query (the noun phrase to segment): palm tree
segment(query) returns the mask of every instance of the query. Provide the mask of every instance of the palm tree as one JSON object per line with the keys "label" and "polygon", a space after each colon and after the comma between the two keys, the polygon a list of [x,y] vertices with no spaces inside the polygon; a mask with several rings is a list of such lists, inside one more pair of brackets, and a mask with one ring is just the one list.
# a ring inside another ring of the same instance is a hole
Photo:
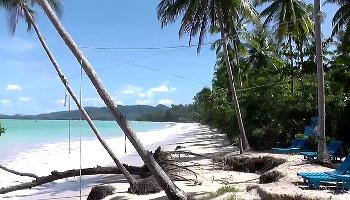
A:
{"label": "palm tree", "polygon": [[[244,149],[250,149],[249,143],[246,136],[243,122],[239,103],[236,92],[235,81],[233,74],[228,51],[228,43],[236,53],[237,52],[239,43],[239,26],[242,17],[243,17],[249,20],[257,21],[258,17],[258,14],[252,4],[247,0],[221,0],[217,1],[211,0],[183,1],[185,0],[161,0],[158,6],[158,18],[161,22],[163,27],[176,21],[181,15],[182,17],[181,26],[179,30],[179,37],[187,33],[190,37],[189,41],[191,44],[192,37],[198,35],[198,45],[197,52],[199,52],[207,32],[213,33],[220,32],[221,38],[221,45],[223,50],[232,96],[232,100],[234,104],[236,113],[241,137]],[[236,59],[236,68],[239,65]]]}
{"label": "palm tree", "polygon": [[258,28],[251,33],[245,35],[245,39],[246,43],[245,45],[248,50],[248,56],[245,60],[246,63],[249,63],[253,70],[259,71],[263,70],[265,72],[270,73],[278,68],[282,66],[282,62],[278,56],[277,51],[278,47],[274,40],[272,40],[270,33],[266,29],[262,28]]}
{"label": "palm tree", "polygon": [[[14,0],[6,1],[2,0],[0,5],[5,8],[9,13],[10,18],[9,19],[9,25],[12,35],[16,29],[16,25],[18,21],[17,18],[25,18],[28,25],[28,29],[33,28],[41,44],[49,58],[55,69],[60,79],[64,85],[84,117],[100,142],[106,150],[128,181],[131,187],[135,186],[136,181],[117,158],[116,156],[104,140],[100,135],[96,127],[88,114],[85,109],[80,103],[78,99],[72,89],[68,81],[65,77],[58,64],[55,58],[49,48],[45,40],[40,32],[39,28],[34,19],[32,10],[28,8],[25,2],[20,0],[12,1]],[[59,2],[50,1],[51,5],[56,8],[54,12],[61,13],[60,6]]]}
{"label": "palm tree", "polygon": [[300,0],[257,0],[257,4],[272,3],[261,12],[261,16],[266,17],[264,24],[265,26],[269,24],[273,19],[276,23],[276,25],[272,27],[274,28],[276,37],[280,42],[288,37],[289,53],[288,51],[289,57],[290,65],[292,73],[291,77],[292,91],[293,94],[294,90],[294,76],[293,67],[294,63],[293,58],[293,50],[292,39],[299,39],[311,34],[313,30],[313,24],[309,16],[308,5],[304,2]]}
{"label": "palm tree", "polygon": [[318,151],[318,160],[329,163],[330,162],[330,158],[328,154],[326,146],[325,127],[325,97],[324,78],[324,74],[322,54],[322,50],[321,27],[321,21],[320,0],[314,0],[315,25],[315,30],[316,52],[316,61],[317,69],[318,91],[318,110],[319,126],[319,130]]}
{"label": "palm tree", "polygon": [[117,109],[117,105],[104,87],[91,65],[84,55],[80,50],[70,35],[65,29],[59,20],[56,14],[52,8],[47,0],[36,0],[44,11],[57,31],[82,67],[89,78],[95,87],[98,93],[106,105],[109,109],[119,125],[137,151],[156,179],[158,183],[163,189],[166,193],[169,199],[188,199],[185,193],[175,185],[163,170],[155,160],[152,155],[143,145],[138,139],[136,135],[131,128],[128,123],[124,115]]}
{"label": "palm tree", "polygon": [[332,32],[332,37],[338,33],[342,33],[342,38],[343,46],[350,44],[347,42],[349,42],[348,38],[350,38],[350,1],[344,0],[326,0],[325,3],[330,3],[339,5],[340,7],[336,12],[332,20],[333,29]]}

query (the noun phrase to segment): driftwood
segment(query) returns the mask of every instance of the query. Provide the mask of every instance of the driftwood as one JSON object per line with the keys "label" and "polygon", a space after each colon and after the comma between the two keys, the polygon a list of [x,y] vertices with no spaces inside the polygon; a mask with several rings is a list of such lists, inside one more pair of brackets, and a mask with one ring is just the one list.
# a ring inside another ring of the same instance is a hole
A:
{"label": "driftwood", "polygon": [[[168,174],[172,179],[182,181],[192,181],[192,179],[185,178],[178,174],[179,171],[186,171],[194,174],[195,178],[193,181],[197,182],[197,173],[189,169],[188,166],[183,166],[176,164],[175,160],[172,156],[172,154],[185,154],[203,157],[207,157],[205,156],[187,151],[162,151],[159,146],[153,154],[154,158],[160,165]],[[18,190],[27,189],[31,188],[51,182],[61,179],[71,177],[75,177],[80,175],[80,170],[78,169],[68,170],[63,172],[53,171],[52,170],[51,175],[38,177],[37,175],[28,173],[22,173],[7,169],[7,168],[0,165],[0,168],[12,173],[23,176],[27,176],[35,178],[32,182],[27,182],[12,186],[0,188],[0,194],[4,194]],[[89,175],[110,174],[122,174],[120,170],[116,167],[98,167],[92,168],[86,168],[81,170],[81,176]],[[144,181],[140,180],[140,186],[142,185],[141,183],[150,183],[153,181],[148,181],[152,179],[150,171],[146,165],[140,167],[124,165],[125,167],[131,174],[138,175],[142,178],[146,178]]]}
{"label": "driftwood", "polygon": [[5,171],[15,174],[15,175],[24,176],[35,178],[38,178],[38,176],[34,174],[30,173],[25,173],[16,171],[8,168],[0,164],[0,169],[3,169]]}
{"label": "driftwood", "polygon": [[[19,190],[31,188],[54,181],[65,178],[79,176],[80,174],[80,170],[78,169],[73,169],[75,170],[70,170],[62,172],[54,171],[51,172],[51,175],[38,177],[34,180],[30,182],[27,182],[16,185],[3,188],[0,189],[0,194],[3,194],[14,191]],[[116,167],[96,167],[94,168],[86,168],[81,170],[81,175],[89,175],[110,174],[121,174],[121,171]],[[146,171],[144,167],[139,167],[124,165],[128,171],[132,174],[137,175],[143,175],[146,173],[150,173]]]}

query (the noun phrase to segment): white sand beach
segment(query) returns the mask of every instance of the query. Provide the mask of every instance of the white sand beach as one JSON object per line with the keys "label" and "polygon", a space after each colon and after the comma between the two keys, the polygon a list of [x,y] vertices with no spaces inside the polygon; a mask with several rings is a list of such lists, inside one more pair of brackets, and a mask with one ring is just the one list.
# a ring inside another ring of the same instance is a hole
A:
{"label": "white sand beach", "polygon": [[[177,124],[176,126],[159,132],[155,132],[152,136],[140,134],[140,138],[149,150],[154,150],[159,146],[166,150],[173,151],[178,144],[184,148],[180,149],[203,155],[209,158],[186,155],[180,155],[183,160],[182,165],[191,165],[190,169],[198,173],[197,180],[201,185],[196,184],[192,181],[177,181],[176,185],[189,194],[199,197],[214,191],[223,186],[231,186],[236,188],[240,191],[233,193],[225,194],[215,199],[225,199],[231,195],[235,195],[237,199],[244,199],[248,200],[259,199],[289,199],[293,197],[305,199],[350,199],[350,192],[338,193],[333,189],[322,188],[322,190],[312,190],[300,185],[302,180],[297,176],[297,172],[304,171],[326,171],[333,170],[328,168],[306,163],[302,156],[298,155],[282,155],[267,153],[250,152],[243,155],[248,157],[271,156],[287,160],[288,161],[274,169],[283,173],[285,176],[274,183],[264,184],[259,184],[259,174],[230,171],[223,171],[219,164],[214,164],[209,157],[216,156],[240,156],[236,147],[230,146],[225,136],[214,131],[205,126],[197,124]],[[47,146],[57,150],[52,152],[47,149],[39,154],[39,152],[30,152],[39,157],[34,160],[24,159],[19,159],[6,166],[22,171],[29,168],[29,172],[36,173],[39,175],[46,175],[53,170],[64,170],[79,167],[78,159],[78,155],[73,154],[71,159],[62,157],[59,152],[64,150],[52,145]],[[54,199],[79,199],[80,183],[78,177],[58,181],[35,188],[10,193],[2,195],[0,197],[4,199],[31,199],[35,200]],[[82,179],[82,199],[86,199],[92,187],[96,185],[107,184],[114,186],[116,190],[115,194],[104,198],[109,200],[122,199],[167,199],[164,192],[154,194],[138,196],[127,193],[128,188],[128,184],[122,175],[99,175],[95,176],[84,176]],[[96,142],[85,141],[83,151],[83,167],[106,166],[113,166],[108,156],[104,151]],[[123,152],[124,146],[119,142],[118,155],[125,155],[121,158],[122,162],[133,165],[142,165],[142,161],[132,149],[129,143],[126,156]],[[0,187],[2,187],[30,180],[29,178],[23,178],[0,171],[1,178]],[[107,142],[112,146],[116,146],[118,142],[111,140]],[[190,179],[196,178],[191,174],[182,174]]]}

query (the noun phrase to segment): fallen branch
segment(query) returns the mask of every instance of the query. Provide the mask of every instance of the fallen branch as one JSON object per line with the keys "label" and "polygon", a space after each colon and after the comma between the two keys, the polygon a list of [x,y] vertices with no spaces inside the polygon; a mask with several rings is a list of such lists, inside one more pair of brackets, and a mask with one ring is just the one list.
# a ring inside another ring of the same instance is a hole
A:
{"label": "fallen branch", "polygon": [[13,170],[6,167],[0,164],[0,169],[4,169],[3,170],[13,174],[21,176],[25,176],[34,178],[38,178],[38,176],[34,174],[30,173],[24,173]]}
{"label": "fallen branch", "polygon": [[166,153],[175,154],[181,154],[190,155],[202,157],[212,159],[214,158],[200,154],[189,151],[181,150],[177,150],[175,151],[165,151]]}
{"label": "fallen branch", "polygon": [[[78,176],[80,175],[80,170],[78,169],[73,169],[75,170],[70,170],[62,172],[54,171],[51,172],[51,175],[38,177],[34,180],[30,182],[27,182],[16,185],[3,188],[0,189],[0,194],[3,194],[14,191],[19,190],[31,188],[51,182],[61,179]],[[89,175],[110,174],[121,174],[121,171],[116,167],[97,167],[93,168],[89,168],[83,169],[81,171],[81,176]],[[132,174],[137,175],[143,175],[146,173],[150,173],[146,171],[144,167],[139,167],[124,165],[128,171]]]}

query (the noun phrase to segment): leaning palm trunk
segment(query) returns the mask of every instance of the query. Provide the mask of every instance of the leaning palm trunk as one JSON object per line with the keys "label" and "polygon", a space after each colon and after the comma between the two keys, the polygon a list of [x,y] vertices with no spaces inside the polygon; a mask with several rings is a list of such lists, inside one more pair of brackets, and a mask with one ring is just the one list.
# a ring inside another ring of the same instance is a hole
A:
{"label": "leaning palm trunk", "polygon": [[70,85],[66,79],[57,62],[50,50],[47,44],[39,30],[39,28],[33,18],[26,5],[22,4],[21,3],[21,8],[22,8],[26,16],[26,17],[33,27],[41,44],[53,65],[59,77],[75,103],[81,112],[98,139],[103,146],[126,178],[129,183],[131,187],[136,183],[136,181],[131,175],[117,158],[113,152],[109,147],[102,137],[100,135],[96,127],[88,114],[84,108],[80,103],[78,99],[74,93]]}
{"label": "leaning palm trunk", "polygon": [[318,116],[319,120],[318,151],[318,159],[322,162],[330,162],[330,159],[327,151],[325,137],[325,100],[324,77],[324,73],[322,57],[322,52],[321,31],[321,27],[320,18],[321,14],[320,9],[320,0],[314,0],[314,4],[315,24],[315,30],[316,52],[317,75],[318,83]]}
{"label": "leaning palm trunk", "polygon": [[166,193],[169,199],[187,199],[186,194],[175,185],[155,160],[149,151],[147,151],[143,145],[138,139],[136,135],[129,126],[127,121],[125,117],[117,108],[117,106],[109,94],[103,86],[96,73],[89,62],[85,57],[69,34],[65,29],[50,6],[47,0],[37,0],[50,20],[64,41],[76,58],[95,87],[98,93],[104,102],[111,112],[111,113],[116,120],[120,127],[126,135],[138,153],[150,170],[155,177],[158,183],[163,189]]}
{"label": "leaning palm trunk", "polygon": [[[224,58],[226,63],[227,69],[230,85],[230,87],[232,95],[232,100],[234,104],[236,112],[239,128],[243,150],[249,150],[250,146],[246,136],[242,118],[239,104],[236,91],[234,78],[229,58],[227,47],[226,38],[222,21],[222,17],[221,16],[219,17],[221,34],[222,44],[224,52]],[[242,152],[243,152],[241,148],[240,150]]]}

